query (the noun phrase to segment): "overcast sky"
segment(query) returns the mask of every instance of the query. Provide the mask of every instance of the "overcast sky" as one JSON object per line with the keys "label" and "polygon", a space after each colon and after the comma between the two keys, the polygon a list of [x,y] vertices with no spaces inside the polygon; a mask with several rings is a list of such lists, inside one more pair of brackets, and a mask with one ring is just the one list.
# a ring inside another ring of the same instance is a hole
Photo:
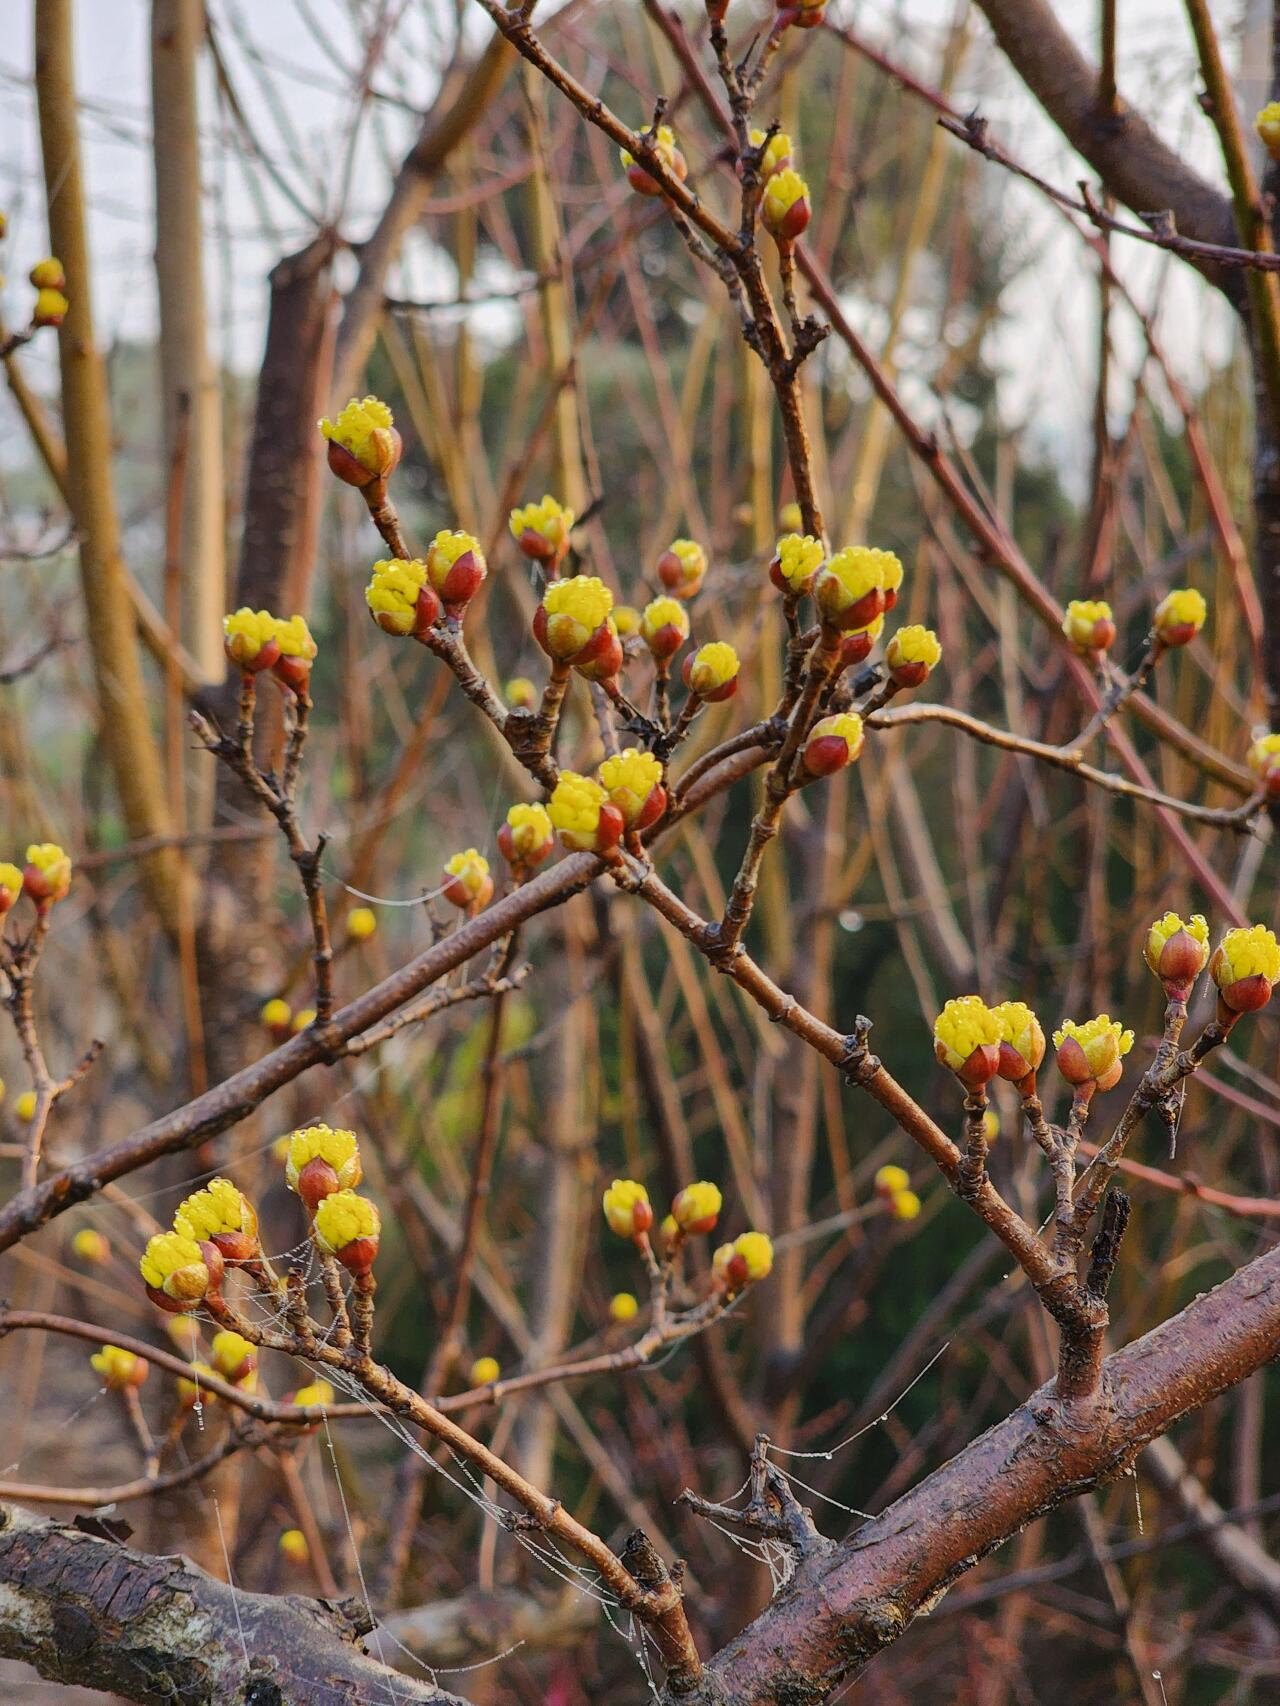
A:
{"label": "overcast sky", "polygon": [[[367,231],[385,192],[388,169],[417,127],[412,109],[429,104],[442,64],[455,49],[454,6],[437,0],[209,0],[210,17],[240,99],[283,190],[268,171],[246,162],[244,142],[220,118],[210,93],[205,112],[210,288],[219,354],[240,370],[253,371],[261,348],[267,268],[339,203],[351,107],[340,68],[359,64],[364,27],[384,11],[397,19],[401,49],[375,76],[375,87],[394,99],[374,103],[361,127],[343,229],[358,238]],[[78,8],[78,65],[95,268],[95,305],[102,340],[154,333],[147,0],[82,0]],[[1086,431],[1094,295],[1079,247],[1032,193],[991,168],[982,180],[993,216],[1036,261],[1007,295],[1012,317],[999,336],[998,356],[1011,375],[1004,403],[1012,421],[1027,422],[1069,467],[1078,467]],[[9,212],[7,319],[20,320],[29,299],[24,272],[47,249],[31,69],[31,4],[7,0],[0,58],[0,206]],[[1194,57],[1181,0],[1128,0],[1119,6],[1121,87],[1207,175],[1220,177],[1212,131],[1197,107]],[[1035,169],[1069,187],[1083,172],[1029,100],[1002,71],[1002,63],[979,19],[975,47],[955,96],[960,104],[980,103],[1000,134]],[[1205,353],[1220,361],[1228,347],[1229,317],[1185,269],[1142,247],[1120,243],[1121,262],[1145,302],[1167,271],[1161,326],[1188,379],[1199,380]],[[954,14],[954,0],[832,0],[831,10],[907,59],[931,65],[939,35]],[[1058,12],[1091,53],[1097,29],[1097,0],[1061,0]],[[407,294],[448,289],[419,244],[398,283]],[[52,345],[37,339],[25,361],[38,384],[53,382]],[[1214,11],[1234,53],[1244,7],[1219,3]],[[488,25],[472,6],[467,27],[480,39]],[[1262,90],[1245,86],[1250,114]],[[1245,63],[1266,64],[1255,43]],[[831,50],[819,36],[810,51]]]}

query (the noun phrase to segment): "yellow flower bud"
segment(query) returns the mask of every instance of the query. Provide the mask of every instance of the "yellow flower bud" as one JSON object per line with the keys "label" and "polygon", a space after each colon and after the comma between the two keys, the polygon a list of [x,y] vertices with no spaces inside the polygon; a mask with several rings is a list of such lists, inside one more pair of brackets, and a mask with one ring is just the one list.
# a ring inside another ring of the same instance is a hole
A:
{"label": "yellow flower bud", "polygon": [[628,1292],[618,1292],[612,1297],[609,1304],[610,1319],[616,1323],[624,1324],[634,1319],[639,1312],[639,1303],[635,1296]]}
{"label": "yellow flower bud", "polygon": [[643,1184],[631,1179],[615,1179],[603,1195],[602,1204],[607,1224],[616,1235],[625,1238],[633,1238],[649,1230],[653,1222],[653,1213],[647,1190]]}
{"label": "yellow flower bud", "polygon": [[527,504],[511,511],[509,525],[511,533],[523,553],[534,560],[547,564],[557,564],[567,551],[575,518],[574,512],[549,495],[545,495],[540,502]]}
{"label": "yellow flower bud", "polygon": [[878,1169],[874,1177],[874,1187],[877,1193],[884,1196],[891,1196],[908,1188],[910,1183],[910,1176],[904,1168],[895,1164],[887,1164]]}
{"label": "yellow flower bud", "polygon": [[548,814],[564,845],[571,850],[604,853],[615,847],[626,826],[621,813],[611,802],[604,788],[594,780],[569,771],[562,771],[548,803]]}
{"label": "yellow flower bud", "polygon": [[596,637],[605,624],[613,605],[612,593],[599,577],[580,575],[549,584],[535,617],[534,631],[540,645],[558,663],[572,663]]}
{"label": "yellow flower bud", "polygon": [[209,1389],[207,1381],[217,1373],[210,1365],[202,1361],[196,1360],[191,1363],[191,1377],[177,1377],[175,1384],[179,1408],[183,1412],[194,1409],[197,1404],[217,1403],[217,1395]]}
{"label": "yellow flower bud", "polygon": [[1160,978],[1169,999],[1185,1001],[1189,998],[1191,987],[1209,960],[1208,925],[1203,915],[1195,914],[1185,923],[1178,913],[1168,912],[1149,926],[1144,947],[1144,956],[1151,971]]}
{"label": "yellow flower bud", "polygon": [[67,283],[65,270],[60,260],[55,257],[49,257],[39,261],[33,265],[28,275],[30,283],[38,290],[64,291]]}
{"label": "yellow flower bud", "polygon": [[[762,151],[759,170],[762,178],[766,178],[789,165],[793,150],[792,138],[785,132],[779,130],[774,133]],[[753,148],[761,148],[768,134],[766,130],[752,127],[749,132],[749,140]]]}
{"label": "yellow flower bud", "polygon": [[444,866],[443,896],[462,910],[482,908],[492,898],[494,887],[487,860],[473,847],[452,855]]}
{"label": "yellow flower bud", "polygon": [[793,500],[782,506],[778,513],[779,526],[787,532],[798,533],[803,525],[803,517],[800,505]]}
{"label": "yellow flower bud", "polygon": [[704,1180],[682,1188],[672,1203],[672,1213],[681,1231],[687,1235],[706,1234],[714,1229],[722,1207],[722,1193],[716,1184]]}
{"label": "yellow flower bud", "polygon": [[466,531],[442,530],[435,535],[426,557],[426,568],[429,582],[450,615],[456,616],[476,593],[487,576],[487,563],[477,538]]}
{"label": "yellow flower bud", "polygon": [[205,1298],[214,1277],[199,1243],[185,1229],[156,1234],[149,1240],[139,1264],[141,1275],[147,1286],[181,1308],[193,1308]]}
{"label": "yellow flower bud", "polygon": [[336,420],[325,418],[319,422],[319,430],[329,445],[329,464],[332,471],[348,483],[363,487],[390,474],[399,461],[402,447],[391,410],[378,397],[366,396],[363,400],[352,398],[340,412]]}
{"label": "yellow flower bud", "polygon": [[912,1190],[908,1189],[894,1193],[889,1200],[889,1208],[892,1218],[899,1220],[911,1220],[917,1217],[921,1210],[921,1198]]}
{"label": "yellow flower bud", "polygon": [[36,1111],[38,1098],[34,1090],[29,1089],[22,1092],[14,1099],[14,1113],[16,1117],[24,1122],[30,1122],[34,1117]]}
{"label": "yellow flower bud", "polygon": [[1201,593],[1197,589],[1186,588],[1172,590],[1158,604],[1153,615],[1153,628],[1164,646],[1173,647],[1187,644],[1202,628],[1207,616],[1207,606]]}
{"label": "yellow flower bud", "polygon": [[0,916],[7,912],[20,896],[23,888],[23,872],[16,864],[0,860]]}
{"label": "yellow flower bud", "polygon": [[611,804],[620,812],[627,829],[638,833],[649,827],[661,817],[666,805],[662,763],[652,754],[637,748],[629,748],[604,760],[600,766],[598,776]]}
{"label": "yellow flower bud", "polygon": [[1120,1079],[1122,1058],[1131,1051],[1135,1034],[1103,1013],[1082,1024],[1067,1020],[1054,1034],[1058,1068],[1068,1082],[1076,1086],[1094,1085],[1102,1090],[1111,1089]]}
{"label": "yellow flower bud", "polygon": [[111,1390],[120,1391],[141,1386],[148,1376],[149,1366],[145,1360],[134,1353],[111,1344],[104,1344],[100,1351],[92,1354],[89,1360],[91,1365],[101,1378],[104,1385]]}
{"label": "yellow flower bud", "polygon": [[712,1261],[713,1274],[723,1289],[730,1293],[738,1291],[744,1286],[767,1277],[773,1266],[773,1248],[771,1238],[757,1230],[742,1233],[731,1243],[727,1243],[717,1248]]}
{"label": "yellow flower bud", "polygon": [[920,686],[941,660],[942,650],[936,635],[932,630],[920,625],[910,625],[899,630],[892,636],[886,647],[885,658],[891,678],[898,687],[910,688]]}
{"label": "yellow flower bud", "polygon": [[70,305],[68,299],[59,289],[41,289],[37,293],[32,313],[32,322],[36,327],[60,326],[69,310]]}
{"label": "yellow flower bud", "polygon": [[1014,1084],[1023,1084],[1030,1078],[1031,1082],[1025,1086],[1027,1094],[1034,1091],[1034,1074],[1043,1061],[1047,1046],[1045,1035],[1037,1016],[1024,1002],[1007,1001],[991,1009],[999,1030],[999,1076]]}
{"label": "yellow flower bud", "polygon": [[111,1253],[110,1245],[106,1237],[95,1229],[86,1227],[78,1230],[72,1238],[72,1251],[79,1260],[95,1265],[104,1265],[109,1261]]}
{"label": "yellow flower bud", "polygon": [[1209,962],[1210,974],[1219,990],[1220,1006],[1229,1015],[1258,1010],[1269,1001],[1273,986],[1280,977],[1280,946],[1273,931],[1260,924],[1228,930]]}
{"label": "yellow flower bud", "polygon": [[295,1390],[289,1398],[289,1402],[296,1407],[305,1408],[317,1407],[324,1408],[333,1404],[335,1396],[334,1389],[330,1383],[322,1378],[318,1378]]}
{"label": "yellow flower bud", "polygon": [[212,1242],[227,1260],[246,1260],[260,1254],[257,1213],[242,1192],[230,1180],[216,1177],[203,1189],[187,1197],[180,1205],[174,1220],[175,1227],[189,1232],[193,1238]]}
{"label": "yellow flower bud", "polygon": [[548,857],[554,846],[553,824],[545,807],[540,804],[519,803],[510,808],[497,836],[499,849],[517,875],[529,873]]}
{"label": "yellow flower bud", "polygon": [[1117,632],[1111,607],[1106,601],[1075,599],[1067,604],[1062,625],[1062,631],[1074,649],[1083,655],[1107,650],[1114,642]]}
{"label": "yellow flower bud", "polygon": [[949,999],[934,1024],[935,1054],[940,1062],[954,1072],[969,1089],[979,1088],[994,1076],[999,1066],[1001,1033],[999,1019],[978,995]]}
{"label": "yellow flower bud", "polygon": [[352,1131],[320,1124],[295,1130],[288,1138],[285,1178],[289,1188],[299,1194],[312,1212],[324,1195],[358,1185],[362,1177],[362,1164],[356,1135]]}
{"label": "yellow flower bud", "polygon": [[366,941],[377,932],[378,922],[375,912],[370,907],[356,907],[349,913],[346,923],[347,936],[350,940],[358,942]]}
{"label": "yellow flower bud", "polygon": [[764,224],[780,245],[792,242],[806,229],[811,217],[808,183],[792,167],[786,167],[773,173],[766,182],[761,202],[761,216]]}
{"label": "yellow flower bud", "polygon": [[365,593],[365,602],[375,622],[387,633],[401,637],[412,635],[420,639],[426,636],[441,614],[441,602],[435,588],[429,583],[426,563],[417,559],[388,559],[375,562]]}
{"label": "yellow flower bud", "polygon": [[786,595],[797,598],[808,592],[817,571],[823,562],[825,553],[821,542],[814,537],[793,532],[778,539],[769,569],[770,580]]}
{"label": "yellow flower bud", "polygon": [[54,903],[65,897],[69,890],[72,876],[72,861],[59,844],[49,842],[27,845],[23,882],[25,891],[40,912],[44,912]]}
{"label": "yellow flower bud", "polygon": [[349,1189],[332,1192],[325,1196],[318,1205],[313,1223],[317,1245],[325,1253],[333,1256],[354,1274],[368,1273],[377,1254],[380,1236],[380,1218],[376,1205]]}
{"label": "yellow flower bud", "polygon": [[689,636],[690,622],[686,607],[674,597],[664,596],[651,601],[641,614],[640,633],[655,658],[664,662],[672,657]]}
{"label": "yellow flower bud", "polygon": [[317,644],[304,617],[296,614],[288,618],[277,618],[275,624],[275,636],[280,655],[272,668],[277,681],[294,694],[306,694],[309,688],[312,664],[318,652]]}
{"label": "yellow flower bud", "polygon": [[306,1007],[298,1011],[294,1016],[290,1025],[291,1032],[295,1034],[302,1032],[315,1023],[318,1015],[316,1008]]}
{"label": "yellow flower bud", "polygon": [[500,1378],[501,1370],[499,1362],[493,1356],[482,1356],[472,1364],[468,1378],[472,1387],[490,1386]]}
{"label": "yellow flower bud", "polygon": [[170,1338],[179,1351],[190,1357],[194,1357],[201,1341],[201,1330],[199,1322],[187,1315],[170,1315],[166,1318],[165,1326]]}
{"label": "yellow flower bud", "polygon": [[[649,127],[639,132],[640,136],[651,141],[660,162],[668,171],[681,180],[687,176],[687,162],[676,144],[674,133],[670,126],[663,124],[658,127],[656,133]],[[620,157],[631,187],[640,194],[655,196],[662,193],[662,186],[650,173],[644,163],[636,158],[630,150],[621,148]]]}
{"label": "yellow flower bud", "polygon": [[215,1371],[228,1382],[240,1383],[255,1371],[257,1366],[257,1350],[253,1343],[234,1330],[223,1330],[215,1334],[211,1344],[210,1361]]}
{"label": "yellow flower bud", "polygon": [[1256,115],[1254,123],[1256,133],[1273,160],[1280,159],[1280,102],[1272,101],[1263,106]]}
{"label": "yellow flower bud", "polygon": [[279,997],[274,997],[265,1002],[260,1010],[259,1019],[268,1028],[274,1030],[284,1030],[289,1026],[292,1015],[292,1011],[287,1001]]}
{"label": "yellow flower bud", "polygon": [[505,689],[505,696],[508,704],[513,707],[528,710],[535,708],[538,702],[538,691],[533,681],[525,677],[515,677],[508,682]]}
{"label": "yellow flower bud", "polygon": [[625,639],[639,632],[641,624],[641,612],[634,606],[623,604],[614,606],[611,614],[615,629],[620,638]]}
{"label": "yellow flower bud", "polygon": [[657,572],[664,586],[678,599],[688,600],[694,597],[700,589],[708,569],[708,559],[704,548],[696,541],[685,538],[676,538],[658,559]]}
{"label": "yellow flower bud", "polygon": [[705,644],[687,658],[682,671],[684,681],[690,692],[711,703],[716,703],[732,697],[737,690],[740,664],[736,650],[726,642],[717,641]]}
{"label": "yellow flower bud", "polygon": [[804,766],[815,778],[831,775],[858,759],[863,749],[864,735],[862,718],[856,713],[841,713],[821,718],[815,723],[806,740],[802,752]]}
{"label": "yellow flower bud", "polygon": [[309,1562],[310,1556],[308,1544],[301,1530],[294,1528],[283,1530],[279,1537],[278,1548],[281,1555],[292,1565],[304,1566]]}
{"label": "yellow flower bud", "polygon": [[818,568],[813,579],[811,592],[824,623],[841,631],[864,628],[890,608],[889,595],[895,595],[902,578],[902,566],[895,554],[877,548],[849,547],[835,554]]}
{"label": "yellow flower bud", "polygon": [[223,617],[224,649],[229,660],[243,672],[251,674],[270,668],[280,655],[277,618],[267,610],[255,611],[245,606]]}

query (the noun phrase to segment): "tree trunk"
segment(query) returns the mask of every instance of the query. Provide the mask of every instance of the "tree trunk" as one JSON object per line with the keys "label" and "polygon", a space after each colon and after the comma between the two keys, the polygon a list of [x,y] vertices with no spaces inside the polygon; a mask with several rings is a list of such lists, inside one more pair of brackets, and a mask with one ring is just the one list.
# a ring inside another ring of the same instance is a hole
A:
{"label": "tree trunk", "polygon": [[203,33],[203,0],[153,0],[151,26],[153,153],[156,202],[156,263],[160,318],[160,354],[166,472],[172,468],[182,429],[186,446],[181,543],[181,640],[208,680],[219,681],[225,670],[221,631],[226,595],[225,525],[220,388],[208,348],[203,271],[201,178],[198,129],[197,56]]}
{"label": "tree trunk", "polygon": [[[103,749],[115,783],[131,839],[166,836],[172,827],[159,750],[148,716],[148,701],[124,567],[111,464],[111,431],[106,371],[95,344],[74,74],[72,0],[36,0],[34,11],[37,95],[51,246],[67,273],[69,311],[59,331],[62,402],[72,512],[80,538],[79,554],[88,639],[95,675]],[[177,854],[167,849],[147,856],[142,865],[148,895],[170,933],[178,928],[184,867]]]}

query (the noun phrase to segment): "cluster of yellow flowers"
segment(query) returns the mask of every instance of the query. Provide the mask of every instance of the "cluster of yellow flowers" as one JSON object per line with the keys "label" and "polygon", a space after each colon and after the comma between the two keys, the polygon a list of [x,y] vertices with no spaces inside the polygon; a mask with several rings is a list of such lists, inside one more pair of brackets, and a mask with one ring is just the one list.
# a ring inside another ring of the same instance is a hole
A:
{"label": "cluster of yellow flowers", "polygon": [[[1202,628],[1207,617],[1207,606],[1201,593],[1193,588],[1172,589],[1157,605],[1152,616],[1152,629],[1161,650],[1187,645]],[[1107,651],[1116,639],[1117,629],[1111,606],[1104,600],[1075,599],[1067,603],[1061,627],[1073,649],[1083,655],[1094,655]]]}
{"label": "cluster of yellow flowers", "polygon": [[659,820],[668,805],[661,762],[653,755],[636,747],[604,759],[594,779],[571,771],[562,771],[547,805],[547,816],[568,850],[607,854],[626,835],[639,835]]}
{"label": "cluster of yellow flowers", "polygon": [[791,137],[780,129],[770,136],[767,131],[753,128],[749,133],[750,146],[759,151],[759,172],[762,185],[761,210],[762,221],[781,246],[791,244],[810,223],[811,209],[808,184],[794,167],[794,149]]}
{"label": "cluster of yellow flowers", "polygon": [[243,676],[253,676],[268,669],[285,688],[304,695],[309,685],[311,668],[317,653],[317,645],[304,618],[296,614],[288,618],[278,617],[267,611],[242,607],[223,618],[224,648],[229,661],[238,668]]}
{"label": "cluster of yellow flowers", "polygon": [[921,1208],[921,1200],[916,1192],[910,1188],[910,1177],[905,1169],[895,1164],[890,1164],[879,1167],[874,1178],[874,1190],[892,1219],[911,1220],[919,1215]]}
{"label": "cluster of yellow flowers", "polygon": [[[1280,944],[1271,930],[1261,924],[1228,930],[1211,955],[1207,920],[1197,913],[1187,920],[1170,911],[1150,925],[1144,941],[1144,957],[1172,1003],[1187,1003],[1194,982],[1207,965],[1218,991],[1218,1024],[1228,1028],[1240,1015],[1266,1005],[1280,976]],[[1036,1016],[1024,1002],[1009,1001],[990,1008],[977,994],[950,999],[934,1022],[935,1053],[939,1061],[956,1074],[969,1090],[978,1090],[997,1075],[1018,1086],[1023,1095],[1035,1094],[1035,1075],[1046,1053],[1046,1036]],[[1081,1097],[1114,1087],[1122,1073],[1122,1060],[1131,1050],[1135,1035],[1104,1012],[1084,1022],[1065,1020],[1053,1035],[1058,1069]]]}
{"label": "cluster of yellow flowers", "polygon": [[185,1198],[174,1214],[171,1230],[151,1237],[140,1261],[140,1273],[155,1304],[174,1313],[185,1313],[198,1306],[210,1292],[219,1292],[226,1261],[251,1261],[259,1257],[258,1218],[251,1204],[230,1180],[215,1178],[203,1189]]}
{"label": "cluster of yellow flowers", "polygon": [[294,1012],[287,1001],[280,997],[274,997],[266,1001],[259,1011],[259,1019],[276,1040],[283,1040],[290,1035],[296,1035],[314,1023],[317,1016],[316,1009],[308,1007]]}
{"label": "cluster of yellow flowers", "polygon": [[[249,1200],[229,1179],[217,1178],[179,1204],[170,1230],[151,1237],[140,1260],[140,1272],[153,1301],[171,1313],[186,1313],[220,1290],[226,1262],[253,1263],[261,1259],[257,1214]],[[321,1124],[297,1129],[282,1142],[286,1184],[302,1199],[312,1218],[312,1230],[317,1247],[359,1276],[367,1274],[379,1250],[380,1222],[376,1206],[354,1192],[363,1172],[355,1133]],[[227,1357],[234,1349],[234,1335],[222,1339]]]}
{"label": "cluster of yellow flowers", "polygon": [[[659,1228],[659,1245],[666,1260],[675,1258],[687,1237],[707,1234],[715,1229],[724,1202],[719,1187],[711,1181],[698,1181],[679,1190]],[[720,1245],[713,1254],[712,1269],[717,1288],[730,1295],[752,1282],[766,1277],[773,1265],[773,1244],[766,1234],[752,1230],[739,1235],[733,1242]],[[646,1187],[637,1180],[615,1179],[603,1194],[602,1207],[606,1223],[615,1234],[647,1249],[655,1217]],[[618,1293],[609,1305],[612,1319],[622,1322],[632,1319],[639,1309],[632,1293]]]}
{"label": "cluster of yellow flowers", "polygon": [[[36,292],[31,314],[31,327],[36,328],[60,326],[69,311],[70,304],[65,293],[67,281],[62,263],[55,257],[47,257],[34,264],[29,273],[29,280]],[[5,235],[6,222],[4,215],[0,212],[0,239]]]}
{"label": "cluster of yellow flowers", "polygon": [[[792,608],[806,595],[812,596],[825,629],[840,636],[840,666],[844,668],[864,661],[882,635],[885,615],[895,607],[904,576],[903,565],[895,553],[872,547],[848,547],[826,558],[821,542],[813,536],[792,531],[777,540],[768,575]],[[885,654],[891,686],[896,689],[919,687],[941,660],[941,646],[934,631],[914,623],[901,629],[890,639]]]}
{"label": "cluster of yellow flowers", "polygon": [[24,867],[8,861],[0,861],[0,919],[15,903],[24,892],[34,905],[38,914],[46,914],[52,905],[65,897],[69,891],[72,875],[72,861],[60,845],[53,843],[34,843],[27,846]]}

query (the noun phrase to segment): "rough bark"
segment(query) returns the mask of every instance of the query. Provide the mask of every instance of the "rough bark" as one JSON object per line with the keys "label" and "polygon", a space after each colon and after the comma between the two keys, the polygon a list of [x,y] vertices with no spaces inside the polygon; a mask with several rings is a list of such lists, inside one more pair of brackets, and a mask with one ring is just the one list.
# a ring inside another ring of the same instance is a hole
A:
{"label": "rough bark", "polygon": [[1280,1246],[1250,1263],[1170,1320],[1107,1359],[1098,1400],[1085,1407],[1062,1404],[1047,1386],[827,1555],[806,1560],[787,1589],[713,1660],[707,1701],[730,1706],[816,1706],[931,1607],[959,1576],[1031,1522],[1066,1501],[1122,1474],[1145,1444],[1280,1354]]}
{"label": "rough bark", "polygon": [[359,1639],[371,1626],[361,1604],[253,1594],[230,1587],[182,1558],[146,1555],[68,1525],[45,1521],[12,1506],[0,1506],[0,1655],[30,1663],[43,1677],[161,1706],[383,1706],[390,1700],[445,1706],[467,1706],[461,1699],[388,1668],[367,1655]]}

